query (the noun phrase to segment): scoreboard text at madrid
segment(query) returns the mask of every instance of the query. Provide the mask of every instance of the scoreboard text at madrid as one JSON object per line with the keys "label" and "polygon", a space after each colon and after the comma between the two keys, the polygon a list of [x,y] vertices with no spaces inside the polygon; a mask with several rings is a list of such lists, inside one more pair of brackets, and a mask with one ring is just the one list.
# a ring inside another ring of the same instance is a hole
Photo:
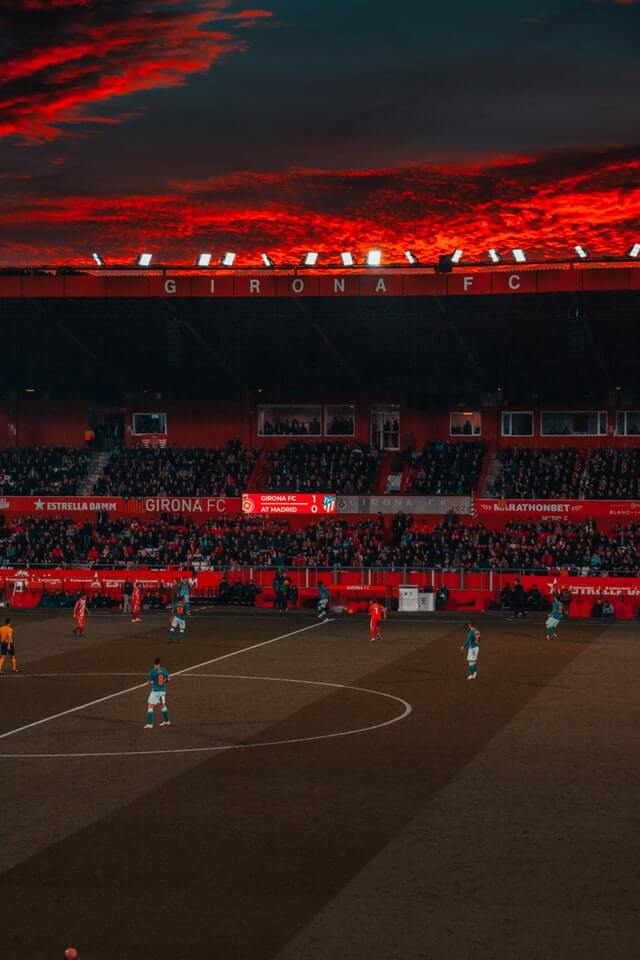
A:
{"label": "scoreboard text at madrid", "polygon": [[242,495],[242,510],[244,514],[332,514],[336,512],[337,494],[315,493],[248,493]]}

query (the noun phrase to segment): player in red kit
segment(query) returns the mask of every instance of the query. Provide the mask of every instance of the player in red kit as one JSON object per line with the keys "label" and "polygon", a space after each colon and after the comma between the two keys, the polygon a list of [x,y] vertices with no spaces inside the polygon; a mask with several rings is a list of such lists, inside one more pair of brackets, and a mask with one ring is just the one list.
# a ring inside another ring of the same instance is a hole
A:
{"label": "player in red kit", "polygon": [[381,640],[381,624],[384,619],[386,619],[387,613],[386,608],[381,604],[375,601],[369,605],[370,625],[370,642],[374,642],[376,640]]}
{"label": "player in red kit", "polygon": [[142,607],[142,595],[139,583],[135,583],[131,597],[131,610],[132,614],[131,618],[131,622],[140,622],[141,620],[140,614]]}
{"label": "player in red kit", "polygon": [[73,634],[77,636],[83,636],[83,632],[87,616],[87,598],[86,594],[82,594],[74,605],[73,616],[76,626],[74,627]]}

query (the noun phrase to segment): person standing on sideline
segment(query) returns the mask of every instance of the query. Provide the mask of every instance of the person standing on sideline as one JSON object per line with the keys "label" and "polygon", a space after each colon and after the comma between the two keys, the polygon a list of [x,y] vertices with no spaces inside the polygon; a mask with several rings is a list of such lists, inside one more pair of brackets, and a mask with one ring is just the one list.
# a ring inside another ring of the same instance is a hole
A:
{"label": "person standing on sideline", "polygon": [[88,613],[87,608],[87,596],[83,593],[75,603],[73,613],[73,617],[76,625],[73,630],[73,634],[76,636],[82,636]]}
{"label": "person standing on sideline", "polygon": [[514,584],[512,599],[512,608],[514,612],[514,620],[519,618],[526,619],[526,606],[527,600],[525,592],[519,578],[516,578]]}
{"label": "person standing on sideline", "polygon": [[133,584],[131,580],[125,580],[123,587],[123,614],[131,614],[132,604],[131,600],[133,591]]}
{"label": "person standing on sideline", "polygon": [[328,615],[328,608],[330,597],[329,591],[322,581],[318,581],[319,600],[317,604],[318,618],[325,619]]}
{"label": "person standing on sideline", "polygon": [[141,622],[140,614],[142,607],[142,597],[140,585],[136,582],[134,585],[131,598],[131,622]]}
{"label": "person standing on sideline", "polygon": [[18,673],[15,648],[13,638],[13,629],[9,618],[8,617],[0,628],[0,672],[2,671],[5,659],[8,655],[10,659],[12,673]]}
{"label": "person standing on sideline", "polygon": [[378,641],[382,639],[381,632],[381,622],[386,619],[387,615],[386,607],[374,600],[369,606],[370,624],[370,642]]}
{"label": "person standing on sideline", "polygon": [[161,707],[162,719],[160,726],[170,725],[169,715],[166,700],[166,687],[169,682],[169,674],[166,667],[162,667],[160,657],[154,658],[154,664],[149,674],[149,682],[151,686],[151,691],[149,695],[147,707],[147,722],[144,729],[149,729],[153,728],[154,722],[154,708],[158,705]]}
{"label": "person standing on sideline", "polygon": [[477,678],[477,662],[479,653],[480,633],[472,622],[469,622],[467,636],[464,643],[460,649],[467,651],[466,656],[468,667],[468,674],[467,679],[472,680]]}
{"label": "person standing on sideline", "polygon": [[561,620],[566,614],[564,605],[558,596],[554,596],[552,604],[550,616],[546,619],[546,635],[547,639],[557,639],[556,630]]}

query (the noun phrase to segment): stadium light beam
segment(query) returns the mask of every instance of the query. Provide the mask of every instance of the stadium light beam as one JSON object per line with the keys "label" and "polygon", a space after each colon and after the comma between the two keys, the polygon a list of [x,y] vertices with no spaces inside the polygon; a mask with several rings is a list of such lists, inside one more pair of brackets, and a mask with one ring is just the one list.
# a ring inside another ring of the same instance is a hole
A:
{"label": "stadium light beam", "polygon": [[416,265],[419,263],[418,259],[412,251],[406,249],[404,255],[408,262],[412,265]]}
{"label": "stadium light beam", "polygon": [[201,252],[197,259],[196,265],[201,268],[206,268],[210,267],[212,259],[212,253]]}
{"label": "stadium light beam", "polygon": [[151,264],[153,256],[151,253],[146,252],[140,254],[135,264],[140,267],[149,267]]}
{"label": "stadium light beam", "polygon": [[342,252],[340,256],[341,256],[342,265],[346,267],[354,266],[355,260],[351,252]]}
{"label": "stadium light beam", "polygon": [[221,257],[220,262],[221,265],[229,268],[233,266],[237,255],[233,252],[225,252],[223,256]]}
{"label": "stadium light beam", "polygon": [[96,252],[92,252],[92,257],[97,266],[101,268],[105,268],[105,263],[103,258]]}
{"label": "stadium light beam", "polygon": [[261,258],[262,262],[265,267],[272,268],[274,267],[274,263],[270,256],[266,253],[262,253]]}
{"label": "stadium light beam", "polygon": [[366,258],[366,262],[367,266],[372,267],[380,267],[382,259],[382,254],[381,250],[377,249],[372,249],[367,252]]}
{"label": "stadium light beam", "polygon": [[316,266],[319,256],[318,252],[307,252],[303,258],[302,264],[305,266],[312,267]]}
{"label": "stadium light beam", "polygon": [[636,259],[640,258],[640,243],[634,243],[630,248],[627,255],[629,258]]}
{"label": "stadium light beam", "polygon": [[491,248],[488,252],[489,257],[492,263],[496,264],[501,261],[501,257],[499,253],[495,248]]}
{"label": "stadium light beam", "polygon": [[584,260],[588,259],[589,253],[584,246],[578,244],[573,247],[577,255],[580,259]]}
{"label": "stadium light beam", "polygon": [[514,260],[518,263],[525,263],[527,258],[525,253],[523,249],[519,248],[514,248],[511,252]]}

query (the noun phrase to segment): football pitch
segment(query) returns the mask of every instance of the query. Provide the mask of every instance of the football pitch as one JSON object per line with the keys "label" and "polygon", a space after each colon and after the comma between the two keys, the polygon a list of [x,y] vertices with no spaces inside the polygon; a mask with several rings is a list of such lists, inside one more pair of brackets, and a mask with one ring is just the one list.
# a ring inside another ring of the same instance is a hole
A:
{"label": "football pitch", "polygon": [[[370,644],[366,618],[339,616],[321,624],[308,612],[195,612],[182,645],[167,643],[168,616],[149,613],[136,625],[120,614],[94,614],[83,638],[74,638],[68,613],[13,612],[19,674],[0,676],[0,892],[6,913],[0,934],[0,956],[13,960],[56,960],[72,945],[84,960],[477,960],[635,958],[640,935],[636,864],[640,861],[638,736],[640,648],[635,624],[564,622],[557,641],[546,641],[543,619],[515,622],[478,615],[482,639],[477,681],[466,681],[465,620],[390,615],[380,643]],[[167,695],[172,725],[145,730],[148,671],[157,655],[172,675]]]}

